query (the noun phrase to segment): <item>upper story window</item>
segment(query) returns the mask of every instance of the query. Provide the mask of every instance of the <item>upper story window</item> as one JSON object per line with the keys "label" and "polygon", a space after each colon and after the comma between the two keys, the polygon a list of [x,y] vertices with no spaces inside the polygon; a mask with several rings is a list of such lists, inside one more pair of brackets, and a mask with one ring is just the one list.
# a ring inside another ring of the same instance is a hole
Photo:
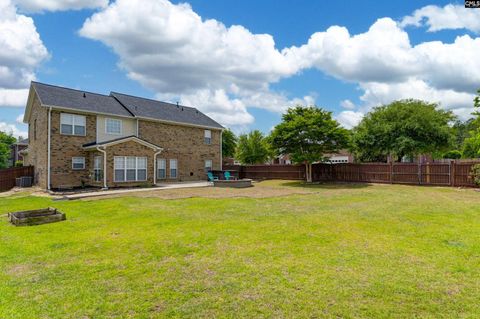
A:
{"label": "upper story window", "polygon": [[113,134],[118,135],[122,134],[122,120],[116,119],[108,118],[104,121],[106,121],[105,128],[106,126],[106,134]]}
{"label": "upper story window", "polygon": [[78,115],[63,113],[62,112],[60,117],[61,129],[61,134],[68,135],[72,135],[85,136],[86,132],[86,117],[82,115]]}
{"label": "upper story window", "polygon": [[205,130],[204,133],[204,143],[207,144],[211,144],[211,130]]}

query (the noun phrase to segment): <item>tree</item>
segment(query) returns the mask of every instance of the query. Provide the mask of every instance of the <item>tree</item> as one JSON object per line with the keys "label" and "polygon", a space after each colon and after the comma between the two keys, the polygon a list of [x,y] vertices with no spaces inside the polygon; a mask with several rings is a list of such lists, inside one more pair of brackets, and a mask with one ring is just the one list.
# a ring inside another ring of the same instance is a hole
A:
{"label": "tree", "polygon": [[4,168],[8,167],[10,154],[11,150],[11,145],[16,142],[16,140],[10,133],[10,135],[4,132],[0,132],[0,168]]}
{"label": "tree", "polygon": [[226,129],[226,130],[222,132],[222,156],[225,157],[234,157],[238,139],[235,135],[230,129]]}
{"label": "tree", "polygon": [[367,114],[353,131],[352,146],[357,159],[361,161],[372,161],[385,160],[390,154],[400,160],[405,156],[412,157],[422,154],[428,154],[438,151],[446,151],[452,143],[452,134],[450,124],[455,118],[452,112],[439,109],[437,104],[411,99],[395,101],[388,105],[377,107]]}
{"label": "tree", "polygon": [[479,158],[480,156],[480,133],[477,133],[472,136],[468,138],[465,139],[463,146],[462,153],[462,157],[465,158]]}
{"label": "tree", "polygon": [[266,139],[262,133],[258,130],[254,130],[248,134],[243,134],[239,136],[237,148],[235,157],[243,164],[254,164],[263,163],[268,160],[271,154]]}
{"label": "tree", "polygon": [[275,127],[271,134],[270,139],[273,149],[279,154],[289,154],[293,162],[298,163],[305,163],[306,167],[307,183],[312,181],[311,167],[313,163],[324,160],[326,153],[334,153],[347,146],[348,142],[348,131],[340,126],[338,122],[333,119],[331,112],[313,106],[309,107],[299,106],[288,109],[286,113],[282,115],[282,122]]}

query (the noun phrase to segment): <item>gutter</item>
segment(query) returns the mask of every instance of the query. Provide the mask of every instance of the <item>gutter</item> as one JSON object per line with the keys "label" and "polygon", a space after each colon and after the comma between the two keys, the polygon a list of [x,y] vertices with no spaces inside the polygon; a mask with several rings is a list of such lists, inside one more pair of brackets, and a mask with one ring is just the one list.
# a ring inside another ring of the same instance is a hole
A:
{"label": "gutter", "polygon": [[47,151],[47,190],[51,191],[51,115],[52,107],[49,107],[48,112],[48,132]]}

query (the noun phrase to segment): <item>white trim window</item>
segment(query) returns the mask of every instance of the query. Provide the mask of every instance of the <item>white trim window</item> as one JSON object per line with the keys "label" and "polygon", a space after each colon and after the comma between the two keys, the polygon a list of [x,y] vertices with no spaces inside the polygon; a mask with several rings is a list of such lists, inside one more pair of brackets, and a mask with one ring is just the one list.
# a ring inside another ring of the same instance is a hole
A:
{"label": "white trim window", "polygon": [[157,179],[165,179],[166,177],[166,159],[157,159]]}
{"label": "white trim window", "polygon": [[121,135],[123,126],[122,120],[118,119],[110,118],[106,118],[105,121],[105,132],[106,134],[117,135]]}
{"label": "white trim window", "polygon": [[86,117],[83,115],[79,115],[64,113],[60,113],[60,133],[64,135],[69,135],[86,136]]}
{"label": "white trim window", "polygon": [[94,181],[97,182],[101,182],[103,178],[103,157],[101,156],[95,156],[94,159]]}
{"label": "white trim window", "polygon": [[81,170],[85,169],[85,157],[72,157],[72,169],[75,170]]}
{"label": "white trim window", "polygon": [[212,160],[205,160],[205,172],[207,172],[212,171],[213,163],[212,165]]}
{"label": "white trim window", "polygon": [[211,130],[204,130],[204,143],[210,145],[211,143]]}
{"label": "white trim window", "polygon": [[147,157],[115,156],[114,159],[114,182],[130,182],[147,181]]}
{"label": "white trim window", "polygon": [[178,164],[176,159],[170,159],[169,164],[170,172],[169,177],[173,179],[176,178],[177,178],[177,164]]}

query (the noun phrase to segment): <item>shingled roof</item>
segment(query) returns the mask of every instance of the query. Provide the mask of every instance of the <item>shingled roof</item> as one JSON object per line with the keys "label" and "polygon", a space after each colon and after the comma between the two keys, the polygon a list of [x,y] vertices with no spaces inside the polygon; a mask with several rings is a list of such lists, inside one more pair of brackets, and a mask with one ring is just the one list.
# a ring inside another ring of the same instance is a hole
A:
{"label": "shingled roof", "polygon": [[168,103],[124,94],[111,91],[110,95],[106,95],[62,87],[36,82],[32,82],[32,85],[38,95],[42,105],[88,112],[137,118],[143,118],[190,125],[222,129],[221,125],[195,108]]}
{"label": "shingled roof", "polygon": [[121,103],[136,117],[158,119],[170,122],[175,122],[215,128],[223,128],[222,126],[212,119],[195,108],[168,103],[150,99],[133,96],[115,92],[111,92],[111,96],[115,97]]}
{"label": "shingled roof", "polygon": [[68,108],[82,111],[99,113],[123,116],[132,117],[132,114],[124,107],[112,96],[94,93],[78,90],[45,84],[37,82],[32,82],[32,85],[37,93],[42,104],[48,106]]}

